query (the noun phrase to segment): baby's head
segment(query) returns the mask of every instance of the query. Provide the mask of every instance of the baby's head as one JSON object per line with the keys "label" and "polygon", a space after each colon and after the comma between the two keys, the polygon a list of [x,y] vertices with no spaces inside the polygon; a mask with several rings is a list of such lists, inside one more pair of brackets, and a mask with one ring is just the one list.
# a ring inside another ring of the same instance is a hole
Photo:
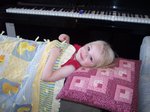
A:
{"label": "baby's head", "polygon": [[82,65],[80,66],[89,67],[103,67],[108,65],[112,63],[114,59],[115,55],[114,57],[114,53],[112,49],[108,43],[104,41],[101,40],[97,41],[91,42],[85,45],[79,49],[76,55],[76,57],[77,61]]}

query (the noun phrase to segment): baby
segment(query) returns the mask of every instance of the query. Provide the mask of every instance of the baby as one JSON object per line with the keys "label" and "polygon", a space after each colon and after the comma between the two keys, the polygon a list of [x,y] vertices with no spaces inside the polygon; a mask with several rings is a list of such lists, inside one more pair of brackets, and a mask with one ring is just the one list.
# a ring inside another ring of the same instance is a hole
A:
{"label": "baby", "polygon": [[[89,68],[96,67],[103,67],[107,66],[112,63],[115,57],[114,53],[112,49],[108,43],[104,41],[100,40],[97,41],[91,42],[83,46],[82,47],[78,45],[74,45],[74,46],[76,50],[77,51],[73,54],[72,58],[67,61],[62,67],[55,71],[53,71],[53,67],[57,58],[60,54],[61,53],[61,49],[56,47],[54,48],[50,51],[50,55],[47,61],[44,69],[43,72],[41,79],[44,81],[51,81],[53,82],[64,78],[68,76],[77,69],[82,66],[85,67],[91,67]],[[59,37],[60,42],[65,40],[68,44],[70,40],[70,38],[69,36],[65,34],[61,34]]]}

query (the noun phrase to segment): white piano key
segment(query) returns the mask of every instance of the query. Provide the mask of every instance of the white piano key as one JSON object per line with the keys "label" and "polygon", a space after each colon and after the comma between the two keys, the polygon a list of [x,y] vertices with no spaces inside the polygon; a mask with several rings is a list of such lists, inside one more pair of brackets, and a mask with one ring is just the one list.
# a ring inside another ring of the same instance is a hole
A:
{"label": "white piano key", "polygon": [[141,15],[135,14],[122,13],[115,11],[112,12],[98,11],[83,10],[83,13],[78,12],[74,10],[68,11],[69,10],[65,11],[64,12],[63,8],[59,10],[55,10],[55,8],[51,9],[52,10],[48,10],[41,8],[43,9],[36,9],[32,8],[34,9],[20,8],[7,8],[6,11],[6,13],[10,13],[23,14],[38,15],[53,16],[67,17],[78,18],[92,19],[103,20],[117,21],[126,22],[137,23],[141,23],[150,24],[150,17],[149,19],[148,15],[143,15],[143,18]]}

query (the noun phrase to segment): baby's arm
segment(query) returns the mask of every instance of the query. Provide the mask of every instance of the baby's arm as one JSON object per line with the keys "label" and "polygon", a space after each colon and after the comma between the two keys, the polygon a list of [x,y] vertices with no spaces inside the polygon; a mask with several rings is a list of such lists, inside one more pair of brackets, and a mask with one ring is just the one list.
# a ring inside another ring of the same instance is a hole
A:
{"label": "baby's arm", "polygon": [[50,78],[45,80],[46,81],[53,81],[51,82],[57,81],[61,79],[65,78],[70,75],[74,70],[75,72],[75,70],[74,66],[70,65],[66,65],[68,66],[64,66],[53,72]]}
{"label": "baby's arm", "polygon": [[53,71],[53,67],[57,58],[60,54],[60,48],[53,48],[50,53],[50,55],[47,61],[44,69],[43,72],[41,79],[44,81],[56,81],[64,78],[71,74],[75,69],[76,68],[72,65],[70,65],[64,66],[59,69],[55,71]]}
{"label": "baby's arm", "polygon": [[55,47],[53,48],[52,48],[49,54],[49,56],[45,65],[41,79],[44,80],[49,79],[51,76],[53,72],[53,67],[57,58],[60,54],[60,48]]}

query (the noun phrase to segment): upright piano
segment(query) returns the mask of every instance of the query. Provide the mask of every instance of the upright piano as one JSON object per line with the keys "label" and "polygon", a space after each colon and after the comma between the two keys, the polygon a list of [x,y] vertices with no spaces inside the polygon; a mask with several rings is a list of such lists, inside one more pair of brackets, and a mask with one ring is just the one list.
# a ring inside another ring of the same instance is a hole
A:
{"label": "upright piano", "polygon": [[134,58],[137,59],[139,54],[140,45],[142,40],[144,36],[150,35],[150,5],[148,0],[8,0],[3,2],[0,6],[0,20],[3,28],[7,30],[7,26],[6,23],[11,23],[15,26],[15,30],[16,34],[28,38],[35,39],[32,37],[40,36],[53,39],[57,37],[61,33],[68,33],[71,37],[72,43],[79,41],[82,45],[88,41],[99,39],[103,39],[109,42],[115,50],[120,57]]}

